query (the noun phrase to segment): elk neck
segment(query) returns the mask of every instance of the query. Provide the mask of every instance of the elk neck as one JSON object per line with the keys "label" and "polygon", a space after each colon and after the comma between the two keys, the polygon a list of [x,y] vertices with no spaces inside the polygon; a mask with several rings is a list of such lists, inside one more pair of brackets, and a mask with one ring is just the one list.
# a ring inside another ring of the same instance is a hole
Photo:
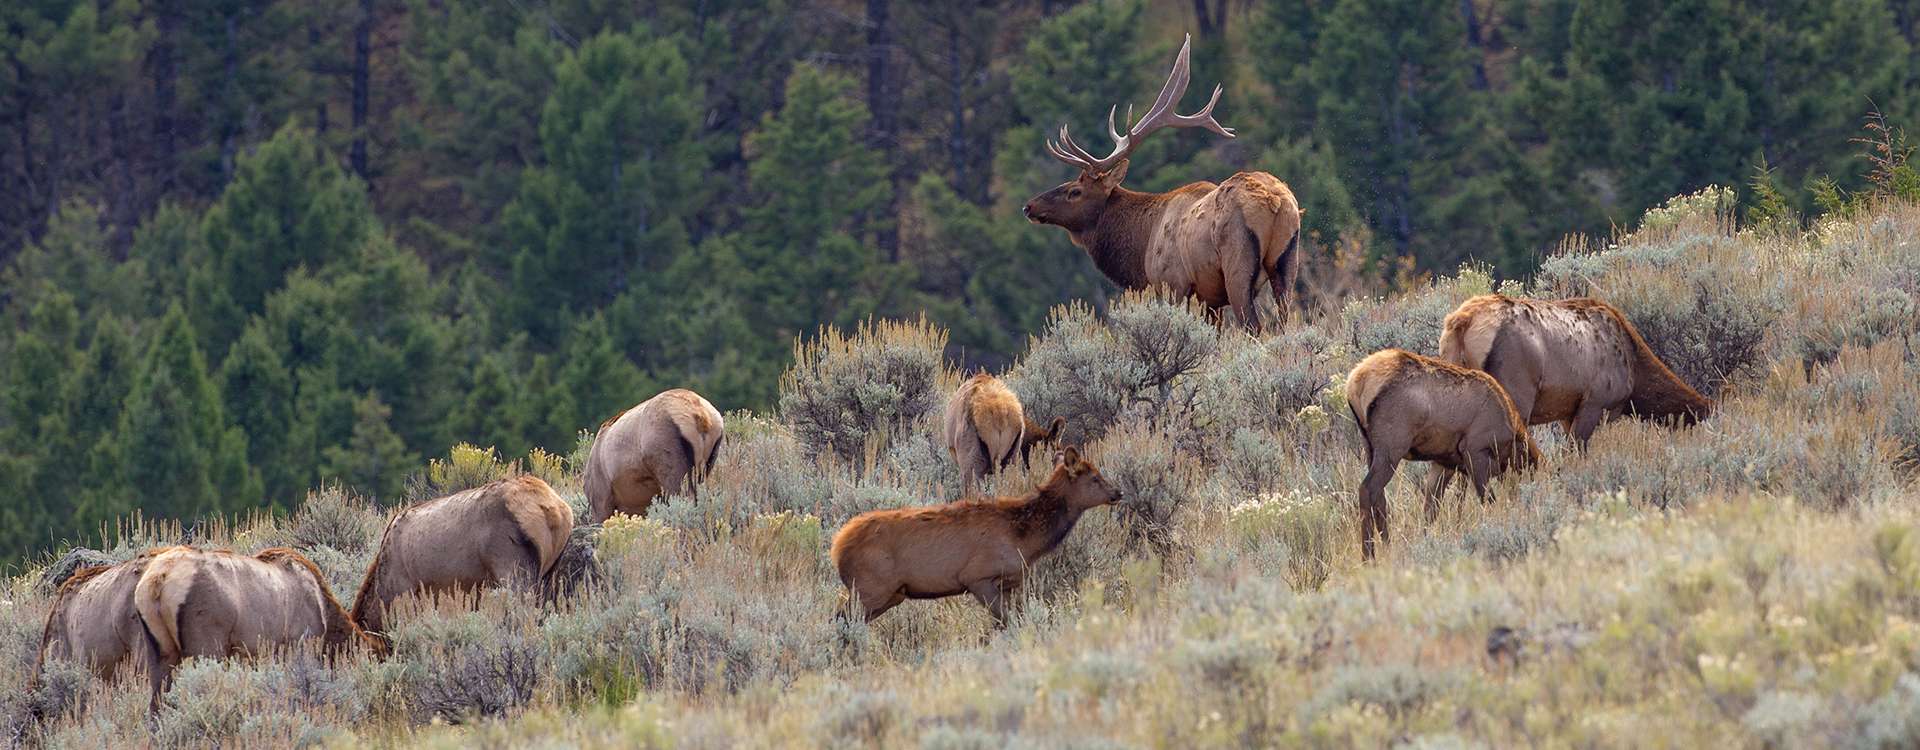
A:
{"label": "elk neck", "polygon": [[1145,288],[1148,284],[1145,259],[1146,252],[1159,226],[1167,199],[1166,195],[1131,191],[1121,187],[1114,187],[1098,219],[1091,228],[1072,233],[1073,242],[1085,250],[1103,274],[1123,288],[1132,289]]}
{"label": "elk neck", "polygon": [[1028,561],[1033,561],[1057,547],[1072,530],[1084,510],[1071,507],[1065,498],[1041,487],[1009,510],[1008,515],[1019,546]]}

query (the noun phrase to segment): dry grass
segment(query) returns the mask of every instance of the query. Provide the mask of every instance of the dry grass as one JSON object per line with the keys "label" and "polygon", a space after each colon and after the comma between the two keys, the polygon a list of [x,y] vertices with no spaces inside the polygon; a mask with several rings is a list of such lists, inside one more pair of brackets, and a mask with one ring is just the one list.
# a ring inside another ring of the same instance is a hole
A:
{"label": "dry grass", "polygon": [[[143,683],[104,685],[66,669],[0,700],[0,739],[59,747],[152,744],[700,747],[1452,746],[1915,746],[1920,729],[1920,365],[1911,306],[1920,289],[1920,209],[1896,206],[1795,236],[1733,232],[1717,193],[1676,199],[1610,248],[1575,248],[1548,262],[1531,294],[1599,294],[1613,300],[1721,406],[1713,418],[1685,431],[1633,421],[1604,425],[1583,455],[1543,427],[1544,467],[1500,482],[1491,505],[1457,490],[1430,524],[1414,492],[1423,472],[1409,467],[1389,489],[1394,543],[1373,566],[1360,562],[1352,493],[1364,469],[1336,379],[1374,344],[1436,336],[1439,316],[1494,281],[1474,270],[1259,341],[1205,327],[1187,306],[1131,295],[1105,313],[1065,306],[1011,376],[1029,403],[1068,418],[1098,464],[1128,491],[1128,505],[1091,512],[1056,554],[1037,565],[1014,625],[998,634],[970,599],[908,602],[869,627],[833,621],[840,588],[823,556],[834,529],[862,510],[953,499],[956,475],[931,438],[930,408],[953,384],[935,328],[884,323],[802,349],[782,421],[730,414],[728,446],[701,495],[657,503],[649,519],[616,518],[597,530],[598,577],[557,606],[498,590],[471,609],[458,601],[403,604],[390,660],[352,656],[330,666],[306,657],[192,664],[156,722],[147,724]],[[129,521],[112,556],[173,541],[241,548],[304,544],[339,590],[359,581],[384,513],[324,489],[290,520],[261,517],[183,527]],[[33,572],[0,586],[0,683],[27,685],[48,600]],[[434,464],[416,486],[427,495],[516,470],[469,446]],[[532,468],[577,502],[578,482],[568,460],[545,456]],[[1045,472],[1041,465],[992,478],[989,491],[1022,492]]]}

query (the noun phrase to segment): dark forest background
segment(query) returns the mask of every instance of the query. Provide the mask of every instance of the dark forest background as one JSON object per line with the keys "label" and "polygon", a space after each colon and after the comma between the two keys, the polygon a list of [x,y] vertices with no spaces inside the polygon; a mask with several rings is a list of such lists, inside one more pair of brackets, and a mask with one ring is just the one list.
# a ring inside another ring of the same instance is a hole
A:
{"label": "dark forest background", "polygon": [[1258,168],[1291,183],[1307,211],[1309,270],[1334,264],[1379,280],[1476,261],[1521,277],[1570,230],[1603,235],[1668,197],[1718,182],[1802,209],[1863,179],[1854,136],[1870,110],[1896,124],[1914,122],[1920,0],[1755,3],[1726,0],[1232,0],[1069,2],[431,0],[8,0],[0,19],[0,560],[89,535],[133,510],[170,519],[288,507],[323,480],[392,498],[422,461],[461,441],[496,446],[504,457],[574,450],[579,433],[664,386],[692,386],[724,409],[768,409],[797,335],[874,316],[926,316],[951,330],[954,358],[969,365],[1004,366],[1057,303],[1113,292],[1061,230],[1025,223],[1019,205],[1072,173],[1041,150],[1043,136],[1064,121],[1094,141],[1110,104],[1149,101],[1185,32],[1196,40],[1190,112],[1219,80],[1227,89],[1216,115],[1241,137],[1165,132],[1136,152],[1128,185],[1151,190]]}

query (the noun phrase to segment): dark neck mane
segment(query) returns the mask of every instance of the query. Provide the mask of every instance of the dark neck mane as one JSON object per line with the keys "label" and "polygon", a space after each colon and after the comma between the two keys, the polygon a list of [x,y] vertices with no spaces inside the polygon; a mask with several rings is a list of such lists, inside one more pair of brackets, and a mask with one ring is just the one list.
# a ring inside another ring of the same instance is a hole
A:
{"label": "dark neck mane", "polygon": [[1073,241],[1087,252],[1101,272],[1118,285],[1127,289],[1139,289],[1148,286],[1145,257],[1147,248],[1160,219],[1166,196],[1161,194],[1141,193],[1117,187],[1112,191],[1099,219],[1092,228],[1071,234]]}
{"label": "dark neck mane", "polygon": [[1066,500],[1043,487],[1007,508],[1007,514],[1019,544],[1030,563],[1048,553],[1060,544],[1075,525],[1083,510],[1072,509]]}

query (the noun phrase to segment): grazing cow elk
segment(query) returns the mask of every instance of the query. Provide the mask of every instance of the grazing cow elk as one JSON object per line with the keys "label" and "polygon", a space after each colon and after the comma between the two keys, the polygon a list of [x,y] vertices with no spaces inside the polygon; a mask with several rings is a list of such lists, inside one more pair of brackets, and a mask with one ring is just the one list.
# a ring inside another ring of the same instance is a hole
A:
{"label": "grazing cow elk", "polygon": [[134,589],[133,602],[152,644],[146,665],[152,683],[154,708],[171,682],[173,671],[187,657],[261,656],[317,637],[329,658],[358,643],[377,653],[386,653],[386,642],[361,631],[334,597],[314,563],[290,548],[269,548],[249,557],[226,551],[205,551],[175,546],[158,552],[149,560]]}
{"label": "grazing cow elk", "polygon": [[1507,391],[1520,415],[1531,425],[1558,422],[1583,448],[1603,419],[1625,413],[1651,419],[1676,418],[1689,425],[1709,416],[1713,404],[1680,379],[1650,349],[1635,327],[1614,307],[1596,299],[1578,298],[1557,301],[1518,299],[1492,294],[1472,297],[1446,317],[1440,343],[1440,358],[1490,374]]}
{"label": "grazing cow elk", "polygon": [[547,579],[566,545],[573,525],[573,510],[544,480],[522,474],[410,507],[390,521],[354,604],[351,619],[365,631],[386,631],[386,613],[394,600],[411,592],[438,593],[469,591],[486,586],[504,584],[522,586]]}
{"label": "grazing cow elk", "polygon": [[1053,443],[1058,440],[1066,422],[1065,417],[1055,417],[1047,427],[1042,427],[1030,419],[1026,420],[1019,447],[1023,469],[1031,469],[1030,453],[1038,445],[1044,443]]}
{"label": "grazing cow elk", "polygon": [[[1402,459],[1438,463],[1449,476],[1453,470],[1466,470],[1482,500],[1491,500],[1487,486],[1492,476],[1517,468],[1529,468],[1540,461],[1540,453],[1506,393],[1487,373],[1396,349],[1373,353],[1354,367],[1347,380],[1344,392],[1367,451],[1368,470],[1359,492],[1363,557],[1374,558],[1376,530],[1381,543],[1389,543],[1385,489]],[[1438,496],[1429,491],[1425,504],[1429,520],[1438,511]]]}
{"label": "grazing cow elk", "polygon": [[1195,182],[1166,193],[1138,193],[1121,187],[1131,151],[1149,134],[1163,128],[1202,128],[1231,139],[1234,133],[1214,120],[1210,113],[1222,93],[1217,85],[1210,102],[1194,115],[1178,115],[1174,109],[1189,84],[1190,40],[1182,46],[1165,86],[1148,112],[1123,135],[1113,129],[1114,108],[1109,111],[1108,129],[1116,147],[1107,157],[1095,157],[1071,139],[1065,125],[1046,147],[1053,157],[1081,171],[1078,177],[1033,198],[1023,210],[1031,222],[1062,226],[1108,278],[1127,290],[1161,286],[1198,299],[1216,313],[1229,304],[1247,327],[1258,332],[1260,323],[1255,302],[1263,275],[1269,281],[1284,324],[1290,311],[1290,294],[1298,276],[1301,209],[1289,188],[1268,172],[1240,172],[1220,184]]}
{"label": "grazing cow elk", "polygon": [[670,389],[616,416],[602,425],[591,448],[582,482],[591,507],[591,522],[600,523],[616,512],[643,517],[655,498],[685,489],[697,492],[697,485],[711,469],[722,444],[724,421],[719,411],[703,397],[687,389]]}
{"label": "grazing cow elk", "polygon": [[1086,510],[1119,501],[1119,494],[1074,447],[1059,452],[1050,478],[1024,496],[863,513],[849,521],[834,537],[830,556],[843,584],[870,621],[907,599],[934,599],[970,593],[992,613],[997,628],[1005,625],[1007,608],[1030,565],[1060,544]]}
{"label": "grazing cow elk", "polygon": [[996,473],[1008,463],[1022,444],[1026,421],[1019,399],[1000,379],[980,372],[964,381],[949,401],[943,415],[943,438],[962,475],[963,494],[971,495],[978,480],[988,474]]}
{"label": "grazing cow elk", "polygon": [[120,665],[132,658],[145,662],[151,646],[134,601],[134,590],[155,550],[116,565],[88,567],[78,570],[60,586],[53,601],[40,645],[35,676],[43,674],[48,660],[74,661],[102,680],[113,680]]}

